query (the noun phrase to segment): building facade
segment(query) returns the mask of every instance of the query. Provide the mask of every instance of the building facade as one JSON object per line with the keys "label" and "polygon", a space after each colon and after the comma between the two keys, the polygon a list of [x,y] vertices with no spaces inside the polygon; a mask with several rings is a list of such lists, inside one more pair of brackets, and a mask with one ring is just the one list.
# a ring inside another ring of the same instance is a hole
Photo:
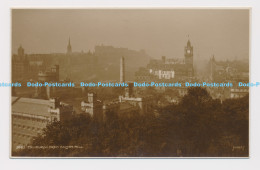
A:
{"label": "building facade", "polygon": [[20,80],[21,80],[22,77],[27,77],[29,72],[29,62],[27,58],[27,55],[25,55],[24,50],[21,45],[18,49],[18,51],[17,55],[13,55],[12,60],[12,79],[13,81]]}
{"label": "building facade", "polygon": [[150,60],[150,61],[146,68],[141,68],[136,72],[135,77],[136,81],[140,82],[151,81],[173,80],[180,80],[190,78],[194,76],[193,57],[193,47],[191,44],[190,40],[188,40],[187,44],[184,48],[184,57],[180,58],[173,58],[167,59],[166,56],[162,56],[161,60],[154,59]]}
{"label": "building facade", "polygon": [[16,97],[12,97],[12,150],[14,151],[18,149],[21,149],[28,145],[32,142],[32,138],[42,133],[43,129],[50,123],[54,121],[63,121],[70,118],[73,113],[73,107],[67,104],[61,102],[57,99],[44,100],[40,99],[24,98]]}

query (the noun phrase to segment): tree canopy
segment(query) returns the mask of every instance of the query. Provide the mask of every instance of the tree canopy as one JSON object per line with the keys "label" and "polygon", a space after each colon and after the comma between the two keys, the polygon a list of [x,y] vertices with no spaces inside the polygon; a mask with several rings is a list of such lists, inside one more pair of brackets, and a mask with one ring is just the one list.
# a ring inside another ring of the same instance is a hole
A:
{"label": "tree canopy", "polygon": [[158,110],[160,116],[156,116],[152,113],[145,115],[138,115],[133,113],[133,116],[125,116],[114,113],[107,113],[111,115],[105,122],[100,122],[84,114],[80,114],[65,122],[54,122],[50,124],[44,129],[43,133],[32,140],[31,146],[74,146],[70,148],[59,147],[57,148],[33,149],[27,148],[18,152],[14,152],[13,155],[26,156],[44,156],[67,157],[165,157],[175,157],[180,156],[197,157],[202,156],[206,157],[225,156],[248,156],[249,99],[248,95],[239,99],[230,99],[226,100],[221,103],[220,100],[213,99],[205,89],[198,87],[188,88],[188,94],[184,96],[179,104],[174,104]]}

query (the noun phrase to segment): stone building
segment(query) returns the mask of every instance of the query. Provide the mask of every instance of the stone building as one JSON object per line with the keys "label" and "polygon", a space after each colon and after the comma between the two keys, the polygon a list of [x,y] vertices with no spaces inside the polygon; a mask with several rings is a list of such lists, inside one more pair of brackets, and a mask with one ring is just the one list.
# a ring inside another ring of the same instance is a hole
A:
{"label": "stone building", "polygon": [[18,53],[17,55],[13,55],[12,60],[12,80],[14,81],[18,80],[22,80],[23,77],[28,77],[29,69],[29,62],[27,58],[27,55],[25,55],[24,50],[21,45],[18,49]]}
{"label": "stone building", "polygon": [[125,88],[125,94],[121,96],[119,96],[119,102],[124,103],[124,102],[128,103],[134,107],[135,107],[139,110],[140,114],[149,114],[153,112],[153,108],[154,102],[153,96],[144,96],[136,95],[133,88],[134,88],[132,83],[129,83],[129,86]]}
{"label": "stone building", "polygon": [[47,71],[43,72],[42,71],[38,73],[38,79],[39,81],[52,82],[58,82],[59,80],[59,65],[55,65],[51,67],[50,70],[45,70]]}
{"label": "stone building", "polygon": [[211,81],[219,82],[228,81],[235,81],[248,82],[249,80],[249,63],[242,61],[237,60],[231,61],[225,60],[227,61],[218,61],[216,60],[214,54],[210,59],[208,65],[208,69],[209,77]]}
{"label": "stone building", "polygon": [[100,121],[105,121],[109,115],[106,113],[113,112],[119,116],[130,116],[133,114],[152,114],[153,112],[154,99],[150,96],[143,97],[141,96],[134,96],[132,86],[129,87],[131,88],[125,88],[125,94],[121,96],[119,96],[118,100],[114,101],[101,101],[97,99],[97,95],[94,93],[88,93],[88,100],[86,101],[82,101],[81,104],[82,111],[86,113],[95,119],[99,120]]}
{"label": "stone building", "polygon": [[14,151],[20,148],[20,149],[30,144],[31,140],[39,134],[41,134],[43,129],[50,123],[54,121],[63,121],[70,118],[73,113],[73,108],[72,106],[59,101],[58,99],[53,99],[47,100],[27,98],[13,97],[12,98],[12,150]]}
{"label": "stone building", "polygon": [[146,68],[141,68],[136,72],[135,77],[136,81],[140,82],[151,81],[173,80],[181,80],[189,78],[191,78],[194,76],[193,59],[193,47],[191,44],[190,40],[188,40],[187,44],[184,48],[184,57],[180,58],[173,58],[167,59],[166,56],[162,56],[161,60],[156,59],[152,59],[149,63]]}
{"label": "stone building", "polygon": [[96,93],[92,92],[90,93],[88,93],[88,97],[87,101],[82,101],[81,104],[82,111],[84,112],[93,118],[99,121],[106,121],[109,115],[107,115],[113,112],[113,113],[119,116],[132,116],[129,114],[131,114],[135,113],[139,111],[139,108],[127,102],[118,101],[101,101],[97,99],[97,97]]}
{"label": "stone building", "polygon": [[233,98],[231,99],[236,98],[241,98],[249,94],[249,88],[247,87],[234,87],[230,89],[230,98]]}
{"label": "stone building", "polygon": [[88,93],[87,101],[82,101],[81,103],[81,107],[82,111],[88,114],[92,117],[99,120],[103,120],[103,111],[102,109],[103,105],[102,101],[98,100],[97,98],[97,94],[93,92],[89,92],[91,93]]}

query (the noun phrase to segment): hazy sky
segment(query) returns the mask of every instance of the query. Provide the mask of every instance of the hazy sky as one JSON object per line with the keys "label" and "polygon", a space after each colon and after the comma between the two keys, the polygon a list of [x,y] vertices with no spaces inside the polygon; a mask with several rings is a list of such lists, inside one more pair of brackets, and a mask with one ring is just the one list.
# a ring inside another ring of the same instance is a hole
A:
{"label": "hazy sky", "polygon": [[183,57],[184,53],[184,47],[188,39],[188,34],[194,49],[194,53],[195,57],[207,58],[214,54],[217,59],[234,58],[247,58],[249,55],[249,10],[224,10],[214,9],[203,10],[199,9],[195,10],[187,9],[162,9],[150,10],[146,9],[132,10],[126,9],[116,10],[112,9],[108,10],[101,9],[97,10],[83,9],[64,10],[64,9],[57,10],[35,9],[37,10],[21,9],[14,9],[12,12],[12,49],[15,54],[20,44],[25,48],[25,53],[41,53],[66,52],[69,37],[71,38],[72,51],[93,51],[95,45],[111,45],[117,47],[125,47],[136,50],[144,49],[152,57],[160,57],[164,55],[168,57]]}

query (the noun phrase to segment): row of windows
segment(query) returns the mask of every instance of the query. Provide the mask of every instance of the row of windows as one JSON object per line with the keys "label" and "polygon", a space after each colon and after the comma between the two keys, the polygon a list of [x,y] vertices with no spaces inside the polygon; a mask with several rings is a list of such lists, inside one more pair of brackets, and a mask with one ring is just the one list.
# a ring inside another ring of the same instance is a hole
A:
{"label": "row of windows", "polygon": [[159,79],[163,78],[167,79],[174,78],[174,76],[168,75],[162,75],[160,76],[159,74]]}
{"label": "row of windows", "polygon": [[13,124],[13,128],[25,129],[33,131],[37,131],[37,132],[42,130],[42,128],[30,126],[23,125],[17,124]]}
{"label": "row of windows", "polygon": [[43,121],[32,121],[17,119],[13,119],[12,123],[13,122],[15,124],[27,125],[28,123],[28,125],[37,126],[45,125],[49,122]]}
{"label": "row of windows", "polygon": [[22,134],[17,133],[13,133],[13,137],[23,138],[26,139],[30,140],[32,137],[36,136],[36,135]]}
{"label": "row of windows", "polygon": [[45,123],[47,121],[49,120],[43,119],[28,117],[26,117],[18,115],[13,115],[13,119],[25,120],[29,120],[32,121]]}
{"label": "row of windows", "polygon": [[148,79],[146,80],[150,79],[150,77],[144,76],[138,76],[137,79],[146,79],[144,80]]}
{"label": "row of windows", "polygon": [[236,92],[248,92],[250,90],[246,89],[231,89],[231,91]]}
{"label": "row of windows", "polygon": [[154,72],[157,74],[165,74],[163,75],[172,74],[174,75],[174,71],[161,71],[161,73],[159,72]]}
{"label": "row of windows", "polygon": [[20,128],[24,128],[24,126],[26,126],[38,128],[38,127],[41,128],[46,127],[47,123],[48,122],[37,122],[27,121],[17,120],[13,120],[12,123],[13,126]]}
{"label": "row of windows", "polygon": [[241,98],[245,96],[246,95],[240,94],[231,94],[231,98]]}

